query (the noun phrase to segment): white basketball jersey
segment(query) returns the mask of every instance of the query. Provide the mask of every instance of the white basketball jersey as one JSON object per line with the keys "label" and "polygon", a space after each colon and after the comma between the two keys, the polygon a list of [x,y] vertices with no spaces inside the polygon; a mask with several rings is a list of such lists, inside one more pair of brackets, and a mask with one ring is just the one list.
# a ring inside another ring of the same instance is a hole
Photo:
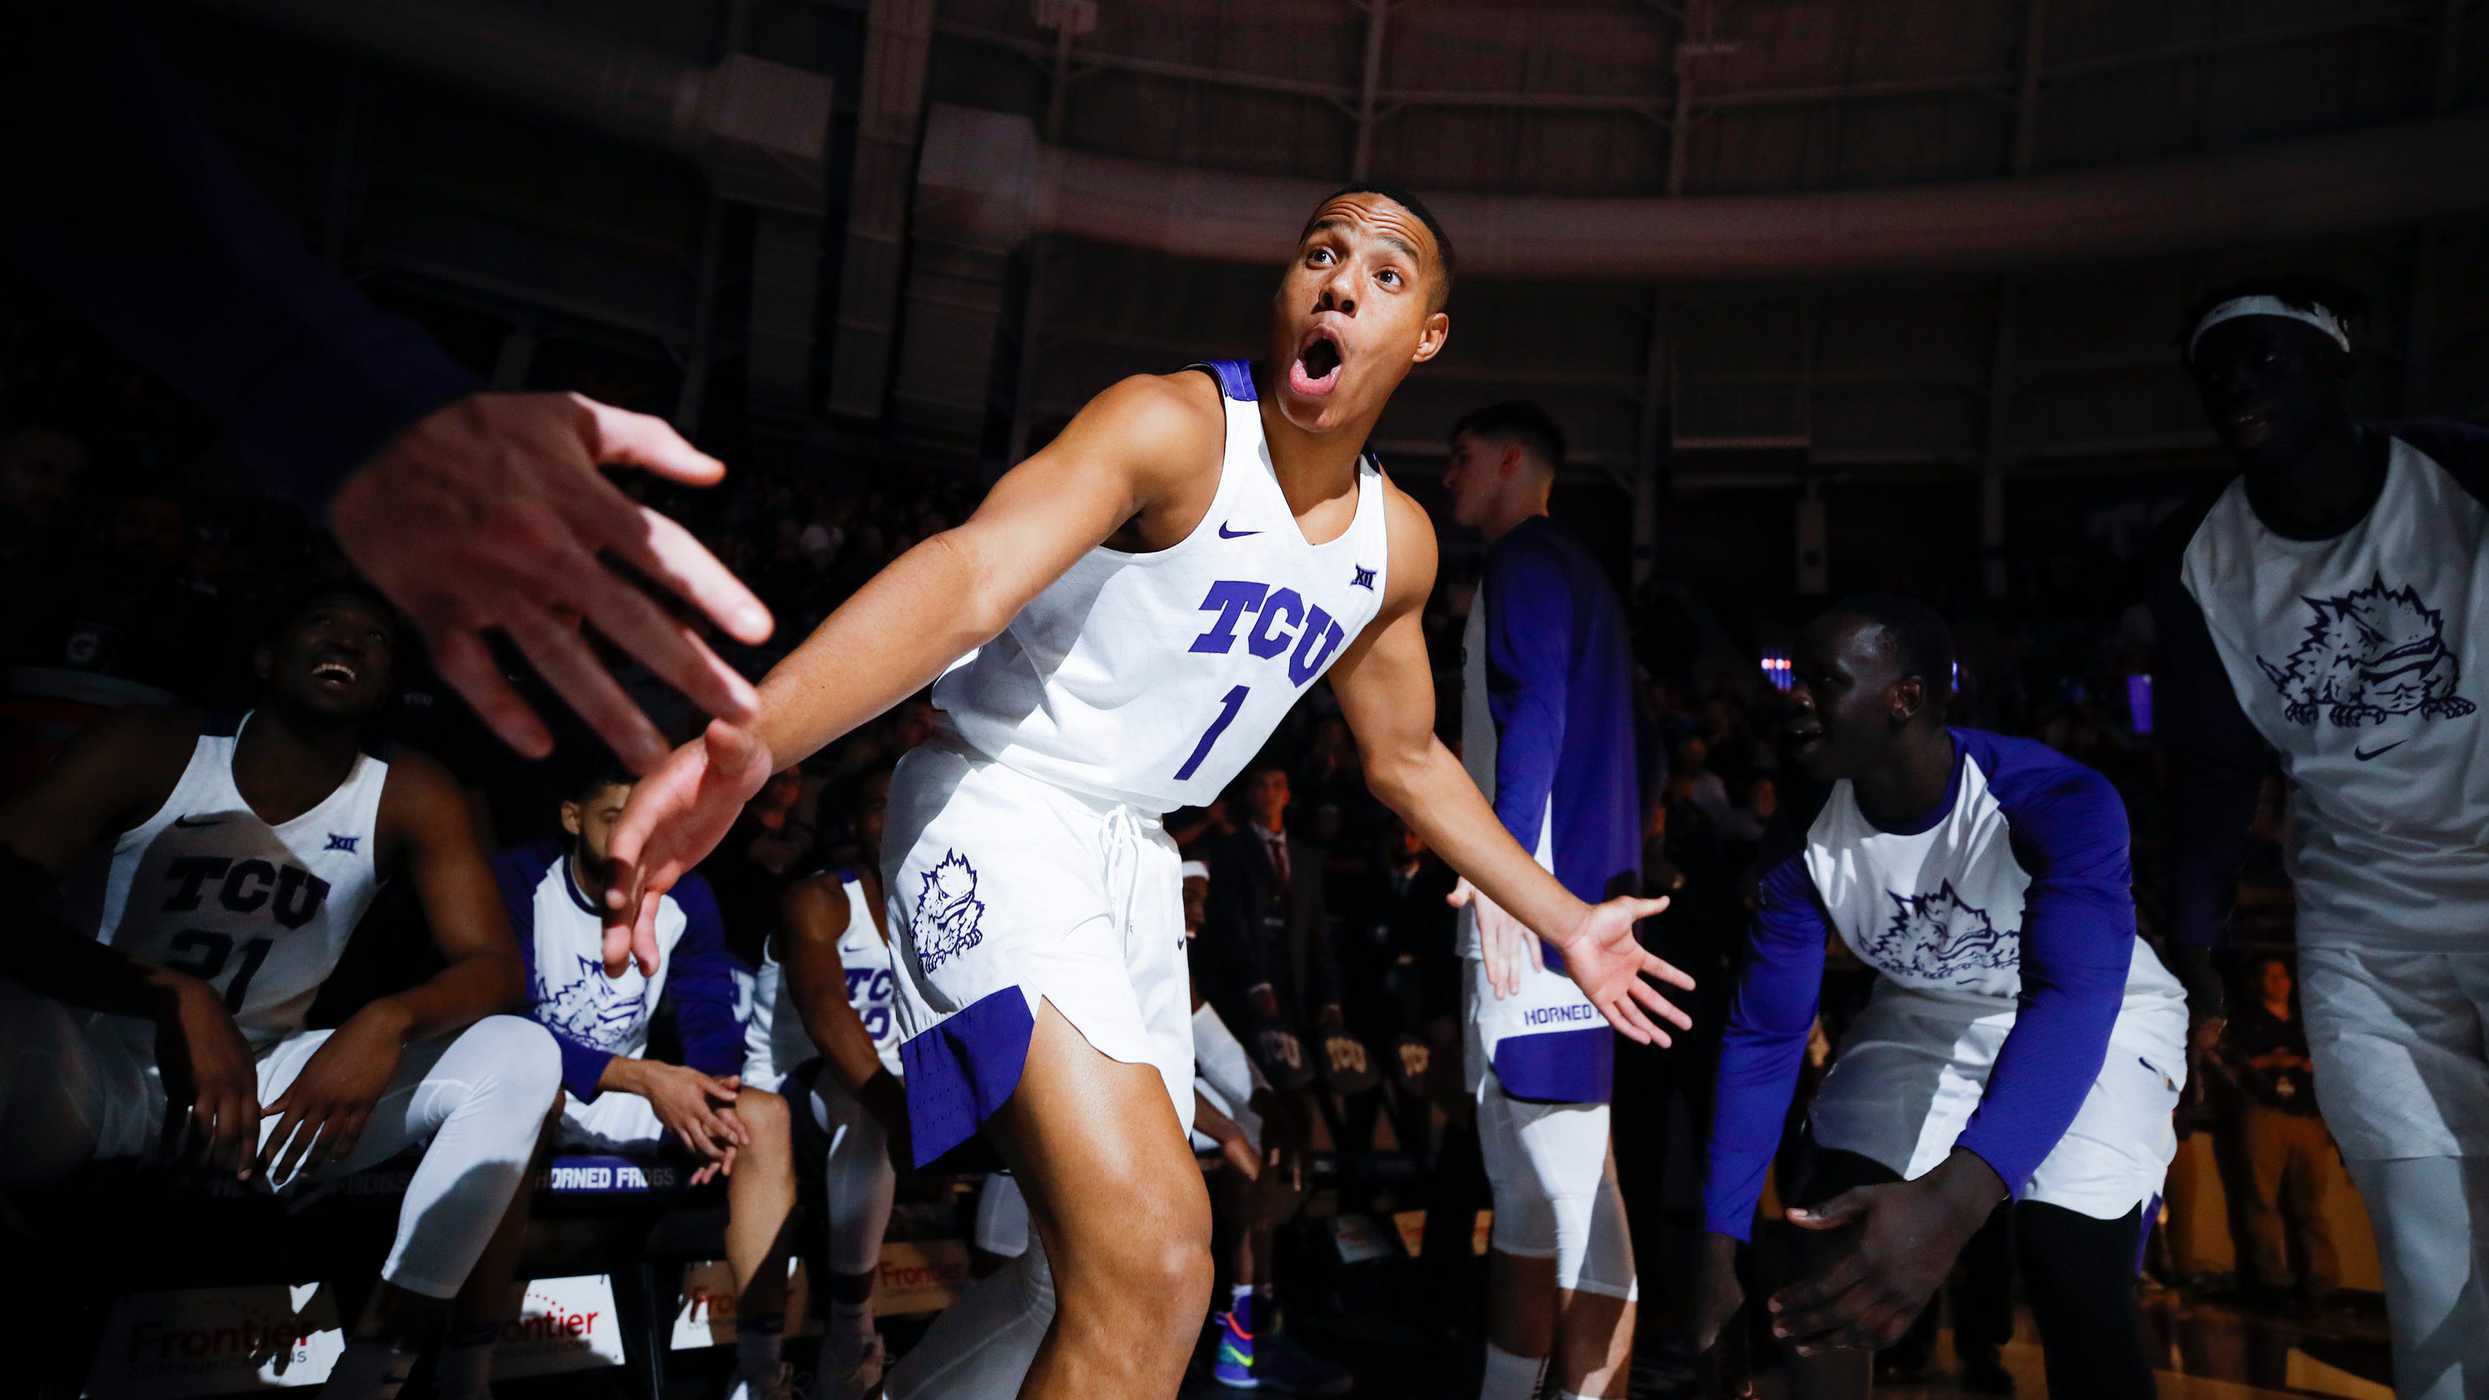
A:
{"label": "white basketball jersey", "polygon": [[1002,634],[938,679],[933,698],[971,749],[1043,781],[1155,812],[1212,802],[1256,753],[1307,686],[1326,671],[1381,607],[1388,563],[1383,479],[1371,457],[1360,462],[1355,517],[1343,535],[1319,545],[1307,542],[1281,489],[1268,449],[1248,366],[1231,360],[1211,366],[1225,398],[1227,433],[1220,480],[1210,508],[1188,538],[1165,550],[1138,555],[1099,546],[1085,555],[1019,613]]}
{"label": "white basketball jersey", "polygon": [[[850,1002],[884,1065],[893,1075],[901,1074],[898,1031],[893,1011],[894,975],[890,951],[876,924],[865,892],[859,880],[848,879],[841,885],[849,901],[850,919],[837,944]],[[747,1063],[779,1078],[821,1054],[806,1032],[791,986],[772,942],[756,974],[752,1013],[746,1024]]]}
{"label": "white basketball jersey", "polygon": [[135,957],[189,973],[217,987],[253,1049],[263,1049],[303,1029],[306,1012],[380,885],[374,846],[387,763],[359,754],[345,780],[319,804],[282,825],[271,826],[251,810],[233,781],[233,756],[246,716],[227,733],[203,733],[176,787],[157,812],[116,839],[105,874],[97,930],[98,939]]}

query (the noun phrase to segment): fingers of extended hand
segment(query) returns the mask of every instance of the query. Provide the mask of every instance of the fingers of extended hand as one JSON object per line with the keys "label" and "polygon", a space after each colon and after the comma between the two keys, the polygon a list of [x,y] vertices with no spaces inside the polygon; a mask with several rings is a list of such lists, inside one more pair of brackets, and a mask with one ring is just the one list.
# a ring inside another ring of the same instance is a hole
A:
{"label": "fingers of extended hand", "polygon": [[451,684],[503,742],[527,757],[542,758],[551,752],[553,744],[549,730],[498,669],[477,631],[468,625],[428,619],[418,611],[411,616],[422,633],[440,675]]}
{"label": "fingers of extended hand", "polygon": [[665,420],[608,405],[574,393],[563,396],[580,419],[580,438],[593,462],[628,465],[644,469],[682,484],[707,486],[723,478],[725,464],[692,446]]}
{"label": "fingers of extended hand", "polygon": [[[632,503],[614,491],[611,502],[624,508],[621,514],[607,515],[600,511],[596,543],[628,561],[639,572],[685,599],[732,636],[750,645],[766,640],[773,626],[768,609],[690,532],[658,511]],[[726,709],[711,712],[730,718],[742,717]]]}
{"label": "fingers of extended hand", "polygon": [[1656,981],[1685,990],[1692,990],[1697,984],[1692,976],[1655,955],[1644,951],[1642,972]]}
{"label": "fingers of extended hand", "polygon": [[1627,984],[1633,999],[1654,1016],[1680,1029],[1690,1029],[1692,1024],[1691,1016],[1670,1002],[1648,983],[1636,977]]}
{"label": "fingers of extended hand", "polygon": [[641,969],[644,976],[653,978],[658,971],[659,955],[655,930],[655,918],[661,897],[657,891],[643,891],[639,914],[634,926],[630,943],[631,952]]}
{"label": "fingers of extended hand", "polygon": [[1773,1335],[1795,1343],[1830,1344],[1827,1335],[1848,1326],[1878,1301],[1877,1291],[1867,1286],[1869,1270],[1860,1255],[1852,1252],[1815,1277],[1783,1289],[1771,1299]]}
{"label": "fingers of extended hand", "polygon": [[603,666],[580,629],[566,625],[540,607],[522,605],[512,608],[503,621],[507,632],[546,681],[633,771],[646,774],[665,758],[668,749],[657,729]]}
{"label": "fingers of extended hand", "polygon": [[1839,1227],[1867,1209],[1877,1188],[1861,1187],[1840,1193],[1812,1207],[1792,1207],[1786,1212],[1789,1220],[1806,1228],[1819,1230]]}
{"label": "fingers of extended hand", "polygon": [[1616,1031],[1639,1044],[1657,1044],[1665,1046],[1671,1043],[1668,1037],[1649,1022],[1628,998],[1614,997],[1600,1004],[1600,1008]]}

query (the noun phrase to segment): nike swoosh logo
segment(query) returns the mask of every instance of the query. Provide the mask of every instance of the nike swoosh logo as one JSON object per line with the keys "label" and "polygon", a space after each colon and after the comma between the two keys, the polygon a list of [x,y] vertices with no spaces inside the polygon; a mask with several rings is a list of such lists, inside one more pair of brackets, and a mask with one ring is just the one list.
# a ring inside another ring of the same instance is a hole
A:
{"label": "nike swoosh logo", "polygon": [[1260,534],[1261,530],[1241,531],[1233,530],[1228,523],[1222,522],[1219,528],[1219,537],[1223,539],[1243,538]]}
{"label": "nike swoosh logo", "polygon": [[212,826],[220,823],[224,819],[220,817],[177,817],[174,823],[175,827],[186,828],[196,828]]}
{"label": "nike swoosh logo", "polygon": [[2407,739],[2372,750],[2355,748],[2355,759],[2363,762],[2372,760],[2410,741]]}

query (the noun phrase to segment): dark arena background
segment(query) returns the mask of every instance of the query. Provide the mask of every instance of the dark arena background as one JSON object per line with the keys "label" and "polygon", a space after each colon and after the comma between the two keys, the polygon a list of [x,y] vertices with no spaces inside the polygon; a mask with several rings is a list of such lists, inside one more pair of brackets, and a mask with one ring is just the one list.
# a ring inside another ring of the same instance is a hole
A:
{"label": "dark arena background", "polygon": [[[1843,595],[1910,594],[1953,628],[1953,724],[2038,740],[2106,777],[2126,805],[2139,936],[2168,951],[2177,843],[2151,570],[2241,462],[2209,418],[2185,351],[2208,294],[2258,276],[2314,279],[2351,342],[2347,406],[2360,421],[2489,418],[2489,6],[2466,0],[429,0],[44,0],[8,20],[11,263],[0,276],[0,783],[23,804],[133,711],[225,715],[259,704],[266,641],[315,581],[349,579],[374,556],[332,537],[324,490],[381,440],[320,463],[330,391],[194,371],[231,335],[324,355],[337,312],[297,313],[285,279],[330,278],[488,390],[565,391],[666,422],[728,469],[713,487],[609,468],[631,499],[679,522],[774,613],[767,641],[742,640],[648,587],[754,684],[883,567],[967,521],[993,483],[1124,377],[1269,354],[1274,287],[1310,210],[1344,184],[1414,190],[1459,249],[1447,347],[1392,396],[1366,446],[1433,520],[1442,561],[1421,621],[1442,738],[1463,734],[1463,639],[1489,551],[1444,484],[1466,414],[1526,399],[1562,431],[1549,509],[1605,571],[1626,619],[1641,890],[1674,901],[1639,937],[1700,981],[1674,1049],[1616,1042],[1613,1149],[1640,1279],[1625,1396],[1790,1395],[1794,1363],[1752,1307],[1705,1353],[1690,1342],[1714,1067],[1772,829],[1800,799],[1783,743],[1807,621]],[[1388,1397],[1478,1396],[1490,1326],[1490,1194],[1463,1057],[1450,869],[1369,792],[1340,701],[1314,684],[1221,801],[1168,813],[1165,833],[1211,869],[1195,982],[1251,1049],[1302,1188],[1238,1187],[1235,1156],[1207,1150],[1218,1273],[1212,1309],[1153,1324],[1200,1340],[1181,1393],[1220,1396],[1239,1211],[1275,1225],[1254,1266],[1280,1299],[1259,1389]],[[199,1167],[103,1153],[47,1180],[0,1183],[0,1238],[31,1293],[0,1364],[10,1394],[188,1397],[317,1389],[341,1366],[415,1175],[415,1149],[279,1197]],[[727,1186],[663,1133],[641,1151],[561,1143],[539,1158],[507,1319],[486,1333],[501,1397],[841,1394],[814,1359],[834,1312],[824,1245],[839,1183],[798,1121],[781,1389],[751,1388],[741,1369]],[[2394,1395],[2378,1233],[2330,1145],[2272,1161],[2270,1057],[2214,1050],[2191,1073],[2133,1287],[2162,1396]],[[797,880],[877,865],[879,775],[947,724],[919,694],[761,786],[703,865],[743,1019]],[[434,760],[483,852],[562,851],[606,747],[489,617],[482,662],[550,723],[552,758],[514,753],[429,662],[415,619],[367,737]],[[868,1318],[893,1365],[993,1259],[975,1246],[996,1153],[975,1141],[897,1179]],[[2004,1247],[1968,1250],[1910,1333],[1878,1354],[1876,1395],[2046,1394],[2034,1315],[2017,1304],[2002,1339],[1963,1344],[1964,1307],[2028,1296]],[[2276,764],[2254,815],[2219,972],[2234,1007],[2289,1000],[2296,797]],[[307,1021],[337,1028],[455,961],[416,878],[372,895]],[[128,335],[151,308],[114,274],[203,239],[183,210],[263,200],[246,297],[201,285],[178,339]],[[1282,1010],[1206,980],[1213,936],[1270,922],[1291,941],[1271,956],[1331,968],[1329,995]],[[16,850],[9,870],[75,930],[115,831],[157,807],[147,801],[60,861]],[[670,745],[698,735],[702,708],[605,639],[594,650]],[[1803,1096],[1877,975],[1835,939]],[[1746,1257],[1757,1303],[1797,1256],[1781,1172]],[[1299,1035],[1354,1040],[1383,1073],[1286,1074]],[[686,972],[643,1053],[700,1060]],[[1278,872],[1266,908],[1228,915],[1230,847]],[[12,1141],[55,1072],[26,1054],[0,1104]],[[438,514],[408,514],[396,558],[462,559]],[[402,1393],[458,1395],[428,1343]],[[233,167],[210,194],[169,188],[199,160]],[[151,166],[124,146],[182,131]],[[48,977],[12,953],[0,980]]]}

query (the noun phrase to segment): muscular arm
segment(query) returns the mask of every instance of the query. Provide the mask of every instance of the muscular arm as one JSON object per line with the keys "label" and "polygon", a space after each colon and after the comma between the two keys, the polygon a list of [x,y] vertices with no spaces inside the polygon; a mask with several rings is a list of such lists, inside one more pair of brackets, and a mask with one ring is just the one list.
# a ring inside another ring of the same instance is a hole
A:
{"label": "muscular arm", "polygon": [[131,957],[68,925],[57,908],[56,883],[88,849],[143,820],[171,795],[196,741],[197,725],[186,713],[139,709],[108,717],[84,733],[46,777],[0,804],[0,863],[19,893],[17,926],[0,943],[0,974],[81,1008],[140,1017],[159,1016],[181,990],[214,992],[194,977]]}
{"label": "muscular arm", "polygon": [[425,1039],[457,1030],[493,1013],[522,1011],[526,994],[521,958],[491,868],[475,836],[466,802],[448,773],[422,754],[402,753],[392,759],[380,806],[379,837],[384,860],[411,877],[436,948],[446,965],[428,981],[376,1002],[359,1014],[385,1015],[402,1040]]}
{"label": "muscular arm", "polygon": [[1389,499],[1390,579],[1383,611],[1343,655],[1330,677],[1374,793],[1464,877],[1531,929],[1561,945],[1587,909],[1513,839],[1461,764],[1434,735],[1435,696],[1420,615],[1435,578],[1436,551],[1431,524],[1416,504],[1394,489]]}
{"label": "muscular arm", "polygon": [[2064,1133],[2101,1072],[2132,961],[2135,931],[2124,805],[2104,778],[2071,767],[2037,793],[2005,801],[2017,859],[2030,875],[2021,931],[2021,990],[2015,1025],[2004,1041],[1978,1105],[1955,1145],[1980,1157],[2016,1198]]}
{"label": "muscular arm", "polygon": [[969,520],[920,543],[891,563],[829,617],[763,681],[758,734],[775,770],[794,764],[930,683],[958,657],[994,638],[1038,593],[1128,521],[1182,508],[1167,497],[1189,479],[1198,484],[1223,449],[1224,419],[1214,383],[1198,373],[1128,378],[1093,399],[1051,444],[1002,477]]}
{"label": "muscular arm", "polygon": [[805,1030],[841,1083],[860,1096],[868,1082],[887,1074],[871,1036],[852,1006],[837,943],[852,919],[851,900],[834,876],[823,875],[795,882],[781,899],[780,959]]}
{"label": "muscular arm", "polygon": [[1829,927],[1801,861],[1790,854],[1767,869],[1723,1036],[1703,1185],[1705,1228],[1714,1234],[1747,1241],[1769,1161],[1780,1147],[1783,1126],[1797,1084],[1806,1042],[1819,1007]]}

